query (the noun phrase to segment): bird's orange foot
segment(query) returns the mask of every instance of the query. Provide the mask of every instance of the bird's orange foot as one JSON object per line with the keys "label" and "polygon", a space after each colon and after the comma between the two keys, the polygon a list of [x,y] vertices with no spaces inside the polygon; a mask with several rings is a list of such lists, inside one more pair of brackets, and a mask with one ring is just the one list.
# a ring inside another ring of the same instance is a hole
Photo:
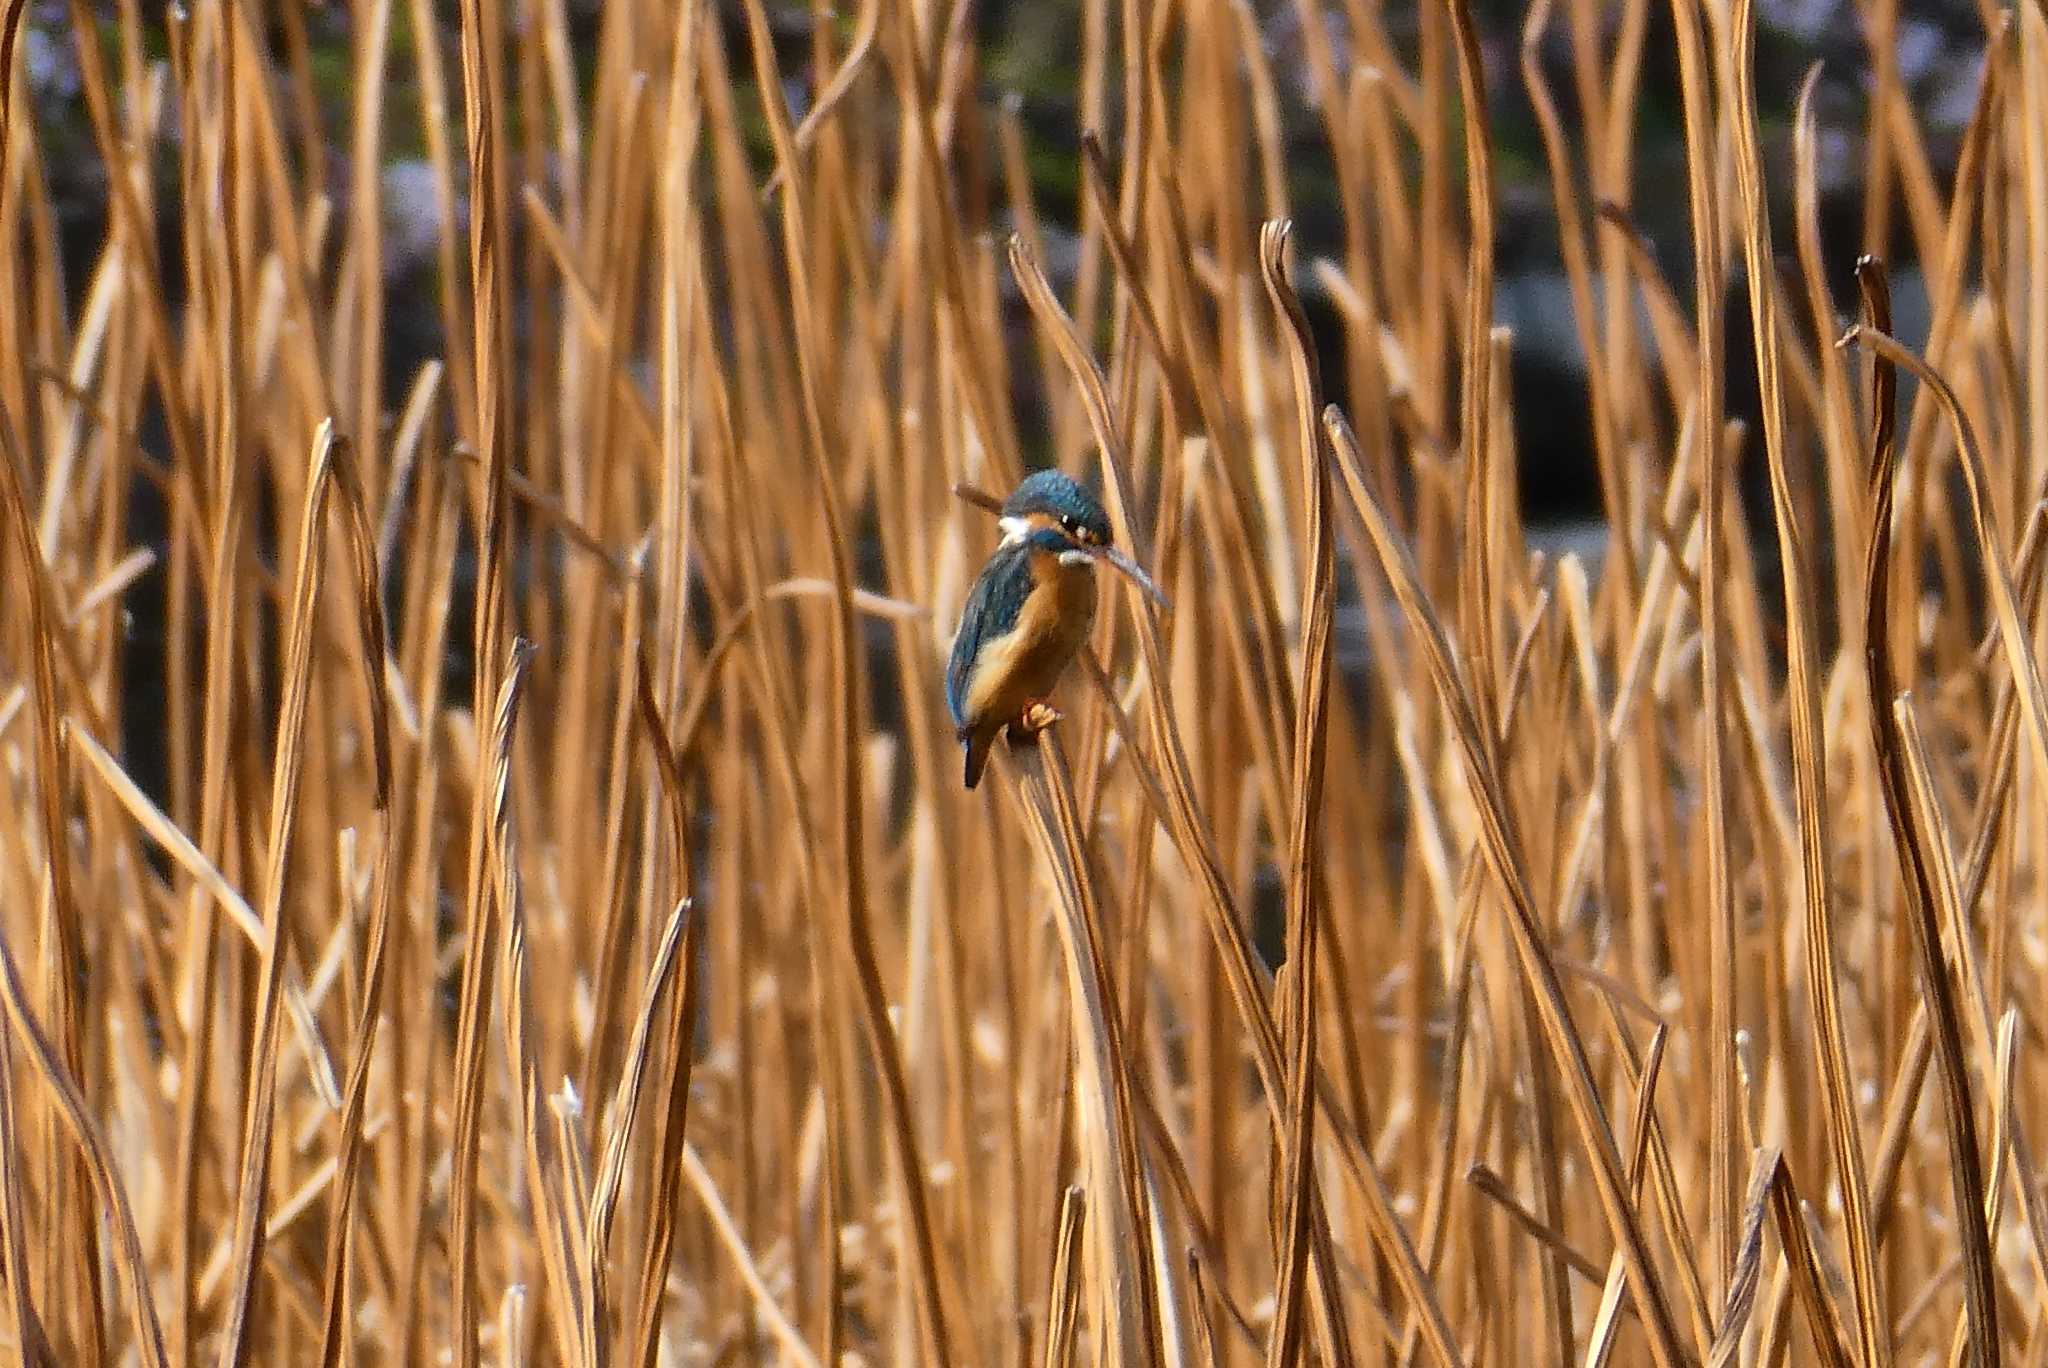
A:
{"label": "bird's orange foot", "polygon": [[1063,714],[1044,700],[1034,700],[1026,705],[1018,717],[1017,727],[1023,734],[1034,737],[1062,719]]}

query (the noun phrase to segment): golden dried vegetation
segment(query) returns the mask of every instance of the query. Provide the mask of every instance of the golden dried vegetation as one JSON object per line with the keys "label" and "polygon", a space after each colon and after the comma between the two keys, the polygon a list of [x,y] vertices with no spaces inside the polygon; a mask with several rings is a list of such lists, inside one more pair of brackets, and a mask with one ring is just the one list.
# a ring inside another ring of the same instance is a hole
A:
{"label": "golden dried vegetation", "polygon": [[[1412,45],[1366,0],[1293,5],[1298,69],[1334,176],[1328,253],[1292,239],[1280,72],[1249,3],[1084,0],[1076,250],[1054,284],[1019,111],[982,101],[973,4],[873,0],[816,27],[797,74],[761,0],[608,0],[579,49],[564,0],[356,0],[346,127],[324,131],[296,8],[201,0],[166,17],[68,7],[108,224],[88,259],[60,260],[46,142],[17,73],[5,109],[0,273],[0,1352],[18,1364],[703,1364],[2029,1364],[2048,1357],[2048,1203],[2040,1186],[2048,712],[2037,661],[2048,486],[2048,7],[1984,5],[1984,75],[1947,183],[1888,56],[1898,0],[1870,0],[1869,237],[1921,262],[1931,322],[1917,350],[1893,341],[1884,266],[1862,265],[1862,320],[1841,340],[1819,228],[1816,114],[1801,98],[1787,168],[1766,163],[1747,1],[1535,0],[1521,42],[1582,352],[1606,537],[1598,557],[1533,550],[1521,524],[1508,334],[1497,326],[1483,47],[1466,0],[1422,0]],[[1051,733],[965,794],[936,679],[954,615],[994,528],[967,490],[1004,490],[1041,451],[1099,485],[1117,532],[1171,592],[1165,613],[1117,584]],[[425,136],[443,353],[389,392],[383,156],[401,87]],[[1691,227],[1688,302],[1632,227],[1636,123],[1650,42],[1675,42]],[[1731,419],[1729,355],[1757,358],[1754,425]],[[1572,119],[1546,87],[1545,43],[1569,53]],[[1736,476],[1748,450],[1769,504],[1746,517]],[[1312,284],[1338,321],[1319,339],[1296,292]],[[2,58],[17,72],[24,0],[12,2]]]}

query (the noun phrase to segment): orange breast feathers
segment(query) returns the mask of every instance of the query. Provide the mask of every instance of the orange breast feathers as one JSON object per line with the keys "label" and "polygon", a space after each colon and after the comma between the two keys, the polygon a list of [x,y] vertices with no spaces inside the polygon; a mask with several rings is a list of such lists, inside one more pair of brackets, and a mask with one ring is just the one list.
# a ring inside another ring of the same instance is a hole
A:
{"label": "orange breast feathers", "polygon": [[1096,601],[1094,578],[1090,563],[1062,564],[1058,554],[1038,551],[1030,557],[1034,588],[1025,600],[1013,630],[984,645],[967,692],[967,715],[980,719],[1013,719],[1028,703],[1047,698],[1061,673],[1085,640],[1092,624]]}

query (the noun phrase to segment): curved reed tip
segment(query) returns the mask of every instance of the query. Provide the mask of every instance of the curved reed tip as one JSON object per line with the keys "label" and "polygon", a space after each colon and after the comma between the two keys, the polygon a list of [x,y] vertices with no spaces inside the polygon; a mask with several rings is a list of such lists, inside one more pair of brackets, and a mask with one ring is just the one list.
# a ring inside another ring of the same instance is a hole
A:
{"label": "curved reed tip", "polygon": [[1002,500],[966,481],[954,483],[950,491],[958,498],[987,512],[1000,514],[1003,504]]}
{"label": "curved reed tip", "polygon": [[1325,405],[1321,415],[1323,426],[1334,442],[1356,443],[1347,417],[1339,404],[1332,402]]}
{"label": "curved reed tip", "polygon": [[1264,222],[1261,227],[1259,247],[1261,266],[1276,302],[1288,308],[1294,307],[1284,303],[1284,298],[1292,295],[1286,263],[1286,250],[1292,227],[1291,219],[1276,218]]}
{"label": "curved reed tip", "polygon": [[1850,325],[1836,341],[1834,345],[1838,349],[1845,349],[1863,344],[1867,326],[1859,322]]}

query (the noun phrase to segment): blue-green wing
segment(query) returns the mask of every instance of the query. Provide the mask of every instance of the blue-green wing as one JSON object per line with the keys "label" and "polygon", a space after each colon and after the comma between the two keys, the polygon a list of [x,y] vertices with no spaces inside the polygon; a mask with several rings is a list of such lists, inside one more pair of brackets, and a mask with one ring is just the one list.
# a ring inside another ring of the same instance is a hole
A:
{"label": "blue-green wing", "polygon": [[1006,635],[1015,625],[1033,586],[1027,549],[1020,545],[1000,547],[991,557],[969,591],[950,656],[945,679],[947,704],[956,727],[966,725],[965,708],[974,665],[985,645]]}

